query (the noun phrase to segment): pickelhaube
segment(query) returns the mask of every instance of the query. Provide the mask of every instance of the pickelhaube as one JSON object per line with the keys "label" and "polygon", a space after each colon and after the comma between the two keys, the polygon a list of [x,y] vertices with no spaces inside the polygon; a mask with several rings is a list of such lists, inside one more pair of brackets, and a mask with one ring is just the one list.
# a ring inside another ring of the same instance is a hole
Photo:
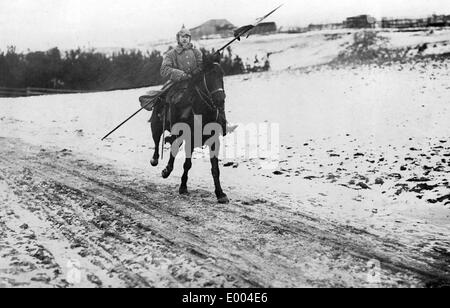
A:
{"label": "pickelhaube", "polygon": [[190,35],[188,36],[192,37],[191,32],[187,29],[185,28],[184,23],[180,31],[178,32],[176,38],[177,36],[177,41],[179,41],[179,38],[184,35]]}

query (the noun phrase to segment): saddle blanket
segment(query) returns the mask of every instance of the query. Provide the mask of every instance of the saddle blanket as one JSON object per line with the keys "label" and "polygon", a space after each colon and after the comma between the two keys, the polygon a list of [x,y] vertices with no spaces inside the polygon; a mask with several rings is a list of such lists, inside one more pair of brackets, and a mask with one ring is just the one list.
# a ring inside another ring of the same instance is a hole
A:
{"label": "saddle blanket", "polygon": [[144,95],[139,97],[139,99],[141,107],[149,111],[152,111],[156,103],[158,103],[159,99],[154,99],[162,92],[153,90],[148,92]]}

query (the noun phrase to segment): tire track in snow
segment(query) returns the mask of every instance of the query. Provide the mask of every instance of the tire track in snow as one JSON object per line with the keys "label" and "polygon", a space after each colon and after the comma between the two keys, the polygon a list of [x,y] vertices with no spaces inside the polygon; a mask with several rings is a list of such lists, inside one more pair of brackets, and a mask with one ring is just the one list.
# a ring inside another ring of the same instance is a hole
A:
{"label": "tire track in snow", "polygon": [[[0,138],[0,176],[12,187],[24,210],[34,210],[43,221],[49,221],[74,247],[78,246],[77,253],[118,281],[118,285],[137,287],[161,286],[178,287],[243,287],[360,286],[368,285],[366,264],[369,259],[380,259],[383,265],[381,271],[383,285],[396,286],[420,286],[430,282],[446,283],[449,271],[441,263],[437,265],[406,247],[360,230],[344,226],[260,200],[254,203],[233,203],[229,205],[217,205],[213,195],[201,190],[192,190],[189,197],[175,196],[176,187],[154,184],[138,175],[116,169],[111,166],[101,166],[80,158],[66,150],[42,149],[25,144],[17,140]],[[100,287],[109,284],[98,277]]]}

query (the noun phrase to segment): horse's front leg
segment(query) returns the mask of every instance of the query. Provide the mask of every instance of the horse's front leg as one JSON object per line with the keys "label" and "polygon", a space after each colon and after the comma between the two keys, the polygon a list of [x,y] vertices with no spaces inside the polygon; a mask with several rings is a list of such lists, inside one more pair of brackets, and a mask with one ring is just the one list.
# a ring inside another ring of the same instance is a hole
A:
{"label": "horse's front leg", "polygon": [[184,171],[181,180],[181,184],[179,189],[179,193],[183,195],[187,195],[188,193],[187,184],[188,178],[188,174],[190,170],[192,167],[192,155],[194,151],[194,148],[191,142],[191,147],[189,147],[186,143],[185,146],[185,152],[186,158],[185,162],[183,166]]}
{"label": "horse's front leg", "polygon": [[187,157],[183,166],[184,170],[184,172],[181,179],[181,184],[179,189],[179,193],[183,195],[187,195],[188,193],[187,184],[188,178],[188,174],[189,170],[192,168],[192,159]]}
{"label": "horse's front leg", "polygon": [[218,157],[214,156],[214,157],[210,159],[212,168],[211,170],[214,181],[215,189],[215,193],[219,203],[224,204],[229,203],[229,200],[227,196],[223,191],[221,187],[220,180],[220,175],[219,162]]}
{"label": "horse's front leg", "polygon": [[179,145],[173,144],[171,146],[170,157],[168,163],[166,167],[162,172],[162,177],[165,179],[167,179],[173,171],[175,159],[179,151]]}

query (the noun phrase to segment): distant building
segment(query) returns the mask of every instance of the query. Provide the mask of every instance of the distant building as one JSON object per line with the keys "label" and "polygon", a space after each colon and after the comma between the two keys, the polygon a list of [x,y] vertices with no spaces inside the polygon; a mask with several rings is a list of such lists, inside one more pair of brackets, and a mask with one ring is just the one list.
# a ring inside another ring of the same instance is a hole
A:
{"label": "distant building", "polygon": [[250,31],[250,34],[269,34],[276,33],[277,31],[277,27],[275,22],[265,22],[258,24],[255,28]]}
{"label": "distant building", "polygon": [[450,15],[432,15],[432,16],[428,18],[428,26],[437,27],[441,27],[450,26]]}
{"label": "distant building", "polygon": [[428,18],[410,19],[406,19],[384,18],[382,19],[381,26],[383,28],[395,28],[399,29],[408,28],[433,27],[443,27],[450,26],[450,15],[434,15]]}
{"label": "distant building", "polygon": [[321,30],[328,30],[341,29],[345,26],[344,25],[343,23],[332,23],[328,24],[310,24],[308,27],[308,31]]}
{"label": "distant building", "polygon": [[348,17],[344,23],[345,27],[348,28],[375,28],[376,24],[376,20],[375,18],[370,16],[371,15],[359,15],[361,16],[349,17]]}
{"label": "distant building", "polygon": [[343,29],[344,27],[344,23],[334,23],[326,25],[329,26],[329,29]]}
{"label": "distant building", "polygon": [[299,33],[304,33],[308,31],[308,29],[306,26],[305,28],[299,27],[285,27],[287,28],[283,28],[279,31],[282,33],[294,34]]}
{"label": "distant building", "polygon": [[400,29],[407,28],[411,28],[426,27],[428,23],[427,24],[427,19],[395,19],[383,18],[381,23],[381,27],[384,28],[396,28]]}
{"label": "distant building", "polygon": [[320,24],[309,24],[307,28],[308,28],[308,31],[311,31],[322,30],[322,25]]}
{"label": "distant building", "polygon": [[192,36],[192,38],[197,40],[200,39],[219,37],[226,37],[233,36],[233,29],[235,29],[235,26],[225,19],[213,19],[208,21],[197,27],[190,29]]}

